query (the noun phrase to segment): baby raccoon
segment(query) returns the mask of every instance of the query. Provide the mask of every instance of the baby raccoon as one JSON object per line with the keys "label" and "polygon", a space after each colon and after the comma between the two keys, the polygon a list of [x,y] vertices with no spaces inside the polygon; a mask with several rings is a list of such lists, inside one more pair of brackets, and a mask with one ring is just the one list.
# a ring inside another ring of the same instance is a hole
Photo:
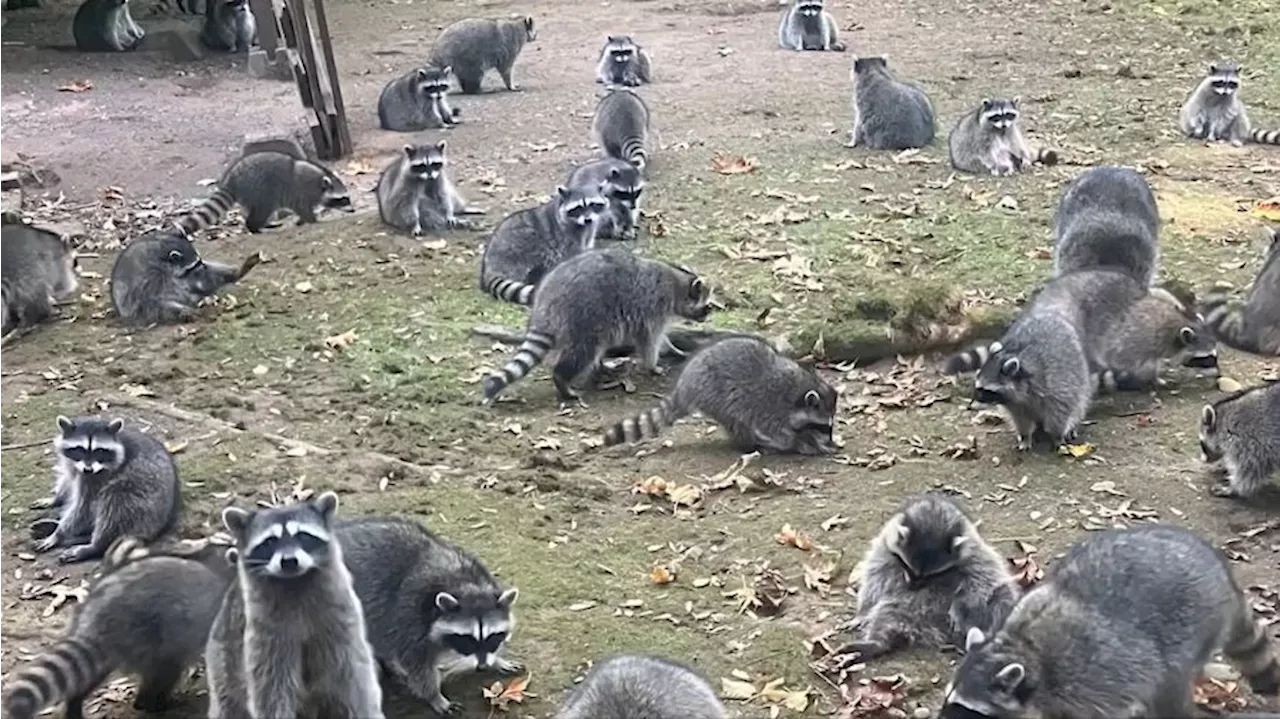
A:
{"label": "baby raccoon", "polygon": [[459,111],[448,104],[449,77],[452,70],[449,66],[442,69],[428,66],[416,69],[389,82],[384,88],[379,98],[378,109],[380,127],[387,130],[409,132],[430,129],[449,129],[458,122]]}
{"label": "baby raccoon", "polygon": [[449,229],[469,229],[472,225],[470,221],[457,215],[479,213],[468,207],[446,172],[446,142],[442,140],[432,145],[404,145],[403,152],[382,173],[375,188],[381,218],[387,225],[410,232],[416,237],[430,231]]}
{"label": "baby raccoon", "polygon": [[559,712],[555,715],[556,719],[680,719],[725,719],[726,712],[715,692],[694,670],[678,663],[655,657],[632,655],[618,655],[595,664],[578,687],[574,689]]}
{"label": "baby raccoon", "polygon": [[1037,162],[1047,165],[1057,164],[1057,152],[1049,149],[1030,150],[1019,126],[1019,98],[1012,99],[984,99],[978,109],[961,117],[949,136],[950,161],[956,169],[974,174],[1011,175]]}
{"label": "baby raccoon", "polygon": [[1236,392],[1202,409],[1199,433],[1203,461],[1210,465],[1212,473],[1226,482],[1213,487],[1212,491],[1216,496],[1249,498],[1259,490],[1270,475],[1280,468],[1280,382]]}
{"label": "baby raccoon", "polygon": [[566,186],[573,189],[590,190],[600,187],[608,203],[608,210],[600,215],[595,222],[596,239],[611,239],[631,241],[637,239],[640,215],[640,197],[645,185],[643,174],[631,163],[613,158],[605,158],[588,162],[575,169],[566,182]]}
{"label": "baby raccoon", "polygon": [[298,216],[298,224],[316,223],[316,210],[335,209],[354,212],[346,186],[339,177],[323,166],[276,152],[264,151],[242,156],[227,169],[217,184],[217,190],[176,223],[186,236],[216,224],[238,203],[244,208],[246,229],[256,234],[266,227],[275,213],[280,210],[290,210]]}
{"label": "baby raccoon", "polygon": [[488,69],[496,69],[507,89],[514,91],[520,89],[512,80],[512,71],[515,61],[525,44],[537,40],[533,17],[497,20],[476,18],[464,19],[444,29],[434,43],[430,64],[439,67],[451,67],[463,94],[480,93],[483,76]]}
{"label": "baby raccoon", "polygon": [[1066,557],[1050,566],[1047,577],[1018,603],[1006,621],[993,633],[970,628],[964,658],[947,690],[942,718],[979,716],[1000,719],[1064,717],[1091,719],[1195,716],[1193,684],[1215,649],[1221,647],[1257,693],[1275,695],[1280,689],[1280,662],[1220,552],[1190,532],[1173,526],[1149,525],[1090,534],[1069,550]]}
{"label": "baby raccoon", "polygon": [[1270,242],[1263,265],[1246,297],[1243,305],[1230,303],[1225,294],[1217,293],[1206,298],[1201,311],[1220,342],[1239,350],[1261,355],[1280,356],[1280,229],[1269,227]]}
{"label": "baby raccoon", "polygon": [[897,81],[889,71],[885,57],[856,58],[851,75],[854,86],[854,117],[849,146],[896,150],[923,147],[932,144],[935,134],[934,111],[931,102],[922,90],[915,86]]}
{"label": "baby raccoon", "polygon": [[1161,361],[1167,359],[1186,367],[1201,369],[1217,369],[1218,355],[1213,335],[1204,324],[1203,319],[1185,307],[1167,291],[1157,289],[1128,306],[1123,315],[1111,326],[1094,346],[1092,352],[1099,375],[1100,388],[1124,391],[1142,391],[1158,384]]}
{"label": "baby raccoon", "polygon": [[469,672],[490,670],[510,674],[522,670],[521,664],[501,656],[516,625],[511,608],[518,595],[516,588],[503,589],[484,565],[472,554],[449,542],[443,541],[416,522],[397,517],[369,518],[346,521],[337,526],[345,560],[364,611],[368,636],[377,659],[397,676],[413,695],[426,702],[436,714],[445,715],[461,708],[442,694],[440,685],[450,677]]}
{"label": "baby raccoon", "polygon": [[131,16],[128,0],[85,0],[78,9],[73,20],[73,33],[77,49],[88,52],[118,52],[136,49],[146,34]]}
{"label": "baby raccoon", "polygon": [[1252,129],[1244,104],[1239,95],[1242,67],[1231,63],[1217,63],[1210,65],[1208,74],[1197,86],[1181,109],[1179,121],[1181,131],[1189,137],[1214,142],[1228,142],[1237,146],[1247,142],[1266,144],[1280,144],[1280,130]]}
{"label": "baby raccoon", "polygon": [[649,109],[638,93],[627,87],[612,86],[608,89],[597,105],[592,123],[592,132],[606,156],[627,161],[643,172],[648,161],[647,146],[650,117]]}
{"label": "baby raccoon", "polygon": [[769,452],[811,455],[829,454],[837,450],[833,437],[837,400],[837,392],[815,373],[778,352],[761,338],[731,337],[719,341],[699,351],[682,370],[673,391],[655,407],[609,427],[604,434],[607,446],[653,438],[688,412],[696,410],[712,418],[727,430],[736,448],[745,453],[758,449]]}
{"label": "baby raccoon", "polygon": [[784,49],[799,51],[811,50],[844,52],[846,48],[839,40],[837,26],[831,14],[825,11],[823,0],[797,0],[782,13],[778,29],[778,43]]}
{"label": "baby raccoon", "polygon": [[200,36],[201,42],[210,49],[223,52],[246,52],[257,43],[257,35],[256,22],[248,0],[209,0],[208,9]]}
{"label": "baby raccoon", "polygon": [[1111,166],[1092,168],[1080,174],[1064,189],[1054,220],[1054,275],[1059,276],[1082,269],[1110,269],[1128,273],[1144,286],[1150,286],[1154,281],[1159,260],[1159,233],[1160,221],[1155,196],[1142,174],[1128,168]]}
{"label": "baby raccoon", "polygon": [[522,378],[553,353],[558,358],[552,373],[559,399],[565,403],[579,398],[574,386],[593,372],[610,348],[634,346],[644,366],[652,371],[661,372],[657,362],[670,322],[679,317],[697,321],[705,320],[710,311],[710,288],[691,270],[636,256],[626,249],[606,249],[579,254],[554,268],[541,283],[531,308],[525,340],[505,366],[487,377],[483,382],[484,403],[491,403],[505,388]]}
{"label": "baby raccoon", "polygon": [[650,83],[651,62],[648,54],[634,40],[630,35],[609,35],[601,52],[597,68],[597,82],[612,85],[638,86],[643,83]]}
{"label": "baby raccoon", "polygon": [[54,232],[23,224],[5,224],[0,230],[0,316],[3,326],[0,334],[6,335],[16,328],[37,325],[52,316],[54,306],[71,298],[79,287],[77,272],[78,265],[73,248]]}
{"label": "baby raccoon", "polygon": [[203,260],[186,237],[167,231],[154,231],[130,243],[117,258],[112,268],[111,285],[112,305],[118,317],[127,324],[140,325],[189,321],[194,319],[198,304],[224,287],[242,279],[262,258],[257,252],[236,268]]}
{"label": "baby raccoon", "polygon": [[594,187],[578,188],[558,187],[554,196],[543,205],[518,211],[506,217],[494,231],[485,247],[480,268],[480,288],[500,300],[525,305],[532,303],[536,286],[548,272],[568,259],[595,247],[597,218],[607,212],[609,206],[603,194],[605,187],[601,184]]}

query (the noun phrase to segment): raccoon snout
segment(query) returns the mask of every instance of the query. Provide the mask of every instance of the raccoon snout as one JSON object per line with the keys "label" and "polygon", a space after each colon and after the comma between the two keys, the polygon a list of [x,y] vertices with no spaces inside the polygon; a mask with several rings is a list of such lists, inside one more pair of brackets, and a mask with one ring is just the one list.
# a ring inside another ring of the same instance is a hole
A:
{"label": "raccoon snout", "polygon": [[985,404],[1001,404],[1005,401],[1002,394],[996,391],[987,388],[977,387],[974,392],[974,399]]}
{"label": "raccoon snout", "polygon": [[1188,367],[1206,369],[1218,367],[1218,359],[1216,354],[1197,354],[1189,357],[1184,361],[1184,365]]}

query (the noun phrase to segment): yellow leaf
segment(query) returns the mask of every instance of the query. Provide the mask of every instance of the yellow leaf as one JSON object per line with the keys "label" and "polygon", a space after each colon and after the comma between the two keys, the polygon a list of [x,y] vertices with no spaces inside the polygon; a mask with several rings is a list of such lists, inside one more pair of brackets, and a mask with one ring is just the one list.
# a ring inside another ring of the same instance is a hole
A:
{"label": "yellow leaf", "polygon": [[675,505],[680,505],[691,506],[696,503],[701,499],[702,492],[698,487],[690,484],[667,487],[667,495]]}
{"label": "yellow leaf", "polygon": [[730,175],[739,174],[745,174],[751,172],[758,167],[758,160],[755,158],[717,156],[712,159],[712,166],[714,171],[720,174]]}
{"label": "yellow leaf", "polygon": [[1219,390],[1225,392],[1232,393],[1240,391],[1243,387],[1239,381],[1229,377],[1224,376],[1218,378],[1217,385]]}
{"label": "yellow leaf", "polygon": [[652,568],[649,574],[649,578],[652,583],[658,585],[664,585],[672,583],[676,580],[676,573],[664,566],[659,565]]}
{"label": "yellow leaf", "polygon": [[1096,446],[1088,443],[1083,444],[1064,445],[1058,449],[1058,453],[1064,456],[1070,456],[1074,458],[1082,458],[1091,454],[1096,450]]}
{"label": "yellow leaf", "polygon": [[727,700],[747,701],[753,698],[756,694],[756,690],[753,684],[749,682],[726,678],[722,678],[721,683],[722,687],[721,696]]}
{"label": "yellow leaf", "polygon": [[1280,222],[1280,196],[1265,201],[1261,201],[1255,204],[1251,211],[1252,215],[1274,222]]}

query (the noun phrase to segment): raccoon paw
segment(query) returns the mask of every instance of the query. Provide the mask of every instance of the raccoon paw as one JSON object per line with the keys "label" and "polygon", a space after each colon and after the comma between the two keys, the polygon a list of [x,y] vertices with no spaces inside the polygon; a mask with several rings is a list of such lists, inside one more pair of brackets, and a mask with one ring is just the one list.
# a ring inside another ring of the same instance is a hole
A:
{"label": "raccoon paw", "polygon": [[1212,486],[1210,489],[1210,493],[1214,496],[1222,498],[1237,498],[1241,495],[1228,483],[1223,483]]}
{"label": "raccoon paw", "polygon": [[433,699],[429,700],[429,705],[433,712],[440,716],[456,716],[461,714],[462,710],[462,706],[458,703],[452,702],[443,696],[443,694],[439,694]]}
{"label": "raccoon paw", "polygon": [[67,549],[60,553],[58,559],[59,563],[66,564],[87,560],[92,558],[94,554],[94,548],[92,544],[82,544]]}
{"label": "raccoon paw", "polygon": [[50,496],[34,500],[29,506],[30,509],[47,509],[53,507],[56,501],[55,496]]}
{"label": "raccoon paw", "polygon": [[1018,435],[1016,439],[1016,449],[1021,452],[1032,450],[1032,439],[1028,436],[1022,435]]}
{"label": "raccoon paw", "polygon": [[60,539],[55,530],[55,532],[40,540],[35,544],[34,549],[38,552],[43,553],[51,550],[57,546]]}
{"label": "raccoon paw", "polygon": [[857,641],[846,645],[837,650],[837,654],[856,654],[858,659],[862,661],[874,658],[887,653],[885,646],[882,643],[873,641]]}
{"label": "raccoon paw", "polygon": [[494,666],[496,671],[502,674],[510,675],[519,673],[525,670],[525,666],[521,662],[514,660],[499,657],[496,661]]}

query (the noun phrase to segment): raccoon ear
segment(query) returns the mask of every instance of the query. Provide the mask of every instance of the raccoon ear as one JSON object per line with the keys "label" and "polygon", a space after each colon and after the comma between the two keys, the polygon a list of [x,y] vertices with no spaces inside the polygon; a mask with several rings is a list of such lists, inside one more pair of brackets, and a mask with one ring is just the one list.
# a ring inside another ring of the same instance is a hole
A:
{"label": "raccoon ear", "polygon": [[569,189],[564,186],[556,186],[556,192],[559,198],[566,199],[568,198],[570,193]]}
{"label": "raccoon ear", "polygon": [[1007,694],[1013,694],[1025,679],[1025,667],[1019,663],[1015,662],[1007,665],[1000,670],[995,676],[993,680],[993,684]]}
{"label": "raccoon ear", "polygon": [[699,277],[694,277],[690,284],[689,293],[689,297],[692,299],[696,299],[702,296],[704,289],[704,281]]}
{"label": "raccoon ear", "polygon": [[447,144],[446,140],[441,140],[436,143],[436,149],[441,153],[445,152]]}
{"label": "raccoon ear", "polygon": [[956,550],[960,548],[968,541],[968,537],[964,535],[960,535],[953,538],[952,543],[952,549]]}
{"label": "raccoon ear", "polygon": [[907,541],[910,535],[910,528],[904,524],[900,523],[896,526],[898,539],[903,542]]}
{"label": "raccoon ear", "polygon": [[995,354],[1000,352],[1003,350],[1003,346],[1001,342],[995,341],[988,346],[988,350],[989,354]]}
{"label": "raccoon ear", "polygon": [[1020,96],[1014,96],[1010,102],[1013,107],[1016,108],[1019,106],[1020,100]]}
{"label": "raccoon ear", "polygon": [[170,251],[168,257],[171,262],[177,262],[183,260],[183,255],[181,251],[175,249]]}
{"label": "raccoon ear", "polygon": [[70,419],[64,416],[60,415],[56,417],[56,422],[61,431],[65,434],[70,432],[75,429],[75,423]]}
{"label": "raccoon ear", "polygon": [[321,185],[324,190],[329,190],[333,188],[333,181],[331,177],[326,176],[322,178]]}
{"label": "raccoon ear", "polygon": [[987,110],[991,108],[992,104],[991,100],[987,98],[983,98],[981,104],[983,110]]}
{"label": "raccoon ear", "polygon": [[453,74],[452,73],[452,66],[445,66],[445,67],[441,69],[441,73],[446,76]]}
{"label": "raccoon ear", "polygon": [[237,507],[232,506],[224,508],[222,515],[222,520],[224,527],[234,535],[238,536],[246,527],[252,515],[249,511]]}
{"label": "raccoon ear", "polygon": [[317,498],[311,501],[313,506],[322,516],[328,522],[335,513],[339,503],[338,496],[334,491],[326,491]]}
{"label": "raccoon ear", "polygon": [[1196,334],[1193,328],[1184,325],[1179,332],[1179,340],[1185,345],[1192,345],[1196,340]]}
{"label": "raccoon ear", "polygon": [[811,408],[816,409],[821,406],[821,398],[819,394],[816,390],[809,390],[804,396],[805,405]]}
{"label": "raccoon ear", "polygon": [[427,79],[427,72],[425,68],[418,68],[414,74],[416,79],[423,80]]}
{"label": "raccoon ear", "polygon": [[977,626],[971,626],[966,634],[964,650],[967,654],[987,640],[984,634]]}
{"label": "raccoon ear", "polygon": [[524,24],[527,31],[532,31],[534,28],[534,18],[530,16],[526,16],[524,19]]}
{"label": "raccoon ear", "polygon": [[1209,74],[1214,75],[1218,74],[1219,70],[1219,66],[1215,63],[1211,63],[1209,66]]}
{"label": "raccoon ear", "polygon": [[457,610],[460,605],[459,601],[451,594],[444,592],[440,592],[435,599],[435,604],[438,609],[444,612],[451,612]]}
{"label": "raccoon ear", "polygon": [[513,587],[502,592],[498,597],[497,604],[501,607],[508,608],[515,602],[518,597],[518,589]]}
{"label": "raccoon ear", "polygon": [[1215,408],[1211,405],[1205,405],[1202,410],[1201,417],[1201,423],[1203,427],[1212,430],[1216,428],[1217,416]]}
{"label": "raccoon ear", "polygon": [[612,180],[616,180],[620,175],[620,169],[615,167],[610,170],[608,174],[608,178]]}
{"label": "raccoon ear", "polygon": [[1270,249],[1273,250],[1280,246],[1280,228],[1273,226],[1269,226],[1265,228],[1270,242]]}
{"label": "raccoon ear", "polygon": [[237,549],[234,547],[230,547],[225,551],[224,556],[226,560],[229,564],[234,565],[238,563],[239,554]]}
{"label": "raccoon ear", "polygon": [[1001,374],[1010,377],[1015,377],[1019,376],[1021,369],[1020,360],[1016,357],[1011,357],[1005,361],[1001,367]]}
{"label": "raccoon ear", "polygon": [[405,155],[411,157],[412,157],[415,151],[415,146],[406,144],[402,148]]}
{"label": "raccoon ear", "polygon": [[124,421],[120,418],[115,418],[108,423],[107,429],[110,434],[116,434],[124,427]]}

